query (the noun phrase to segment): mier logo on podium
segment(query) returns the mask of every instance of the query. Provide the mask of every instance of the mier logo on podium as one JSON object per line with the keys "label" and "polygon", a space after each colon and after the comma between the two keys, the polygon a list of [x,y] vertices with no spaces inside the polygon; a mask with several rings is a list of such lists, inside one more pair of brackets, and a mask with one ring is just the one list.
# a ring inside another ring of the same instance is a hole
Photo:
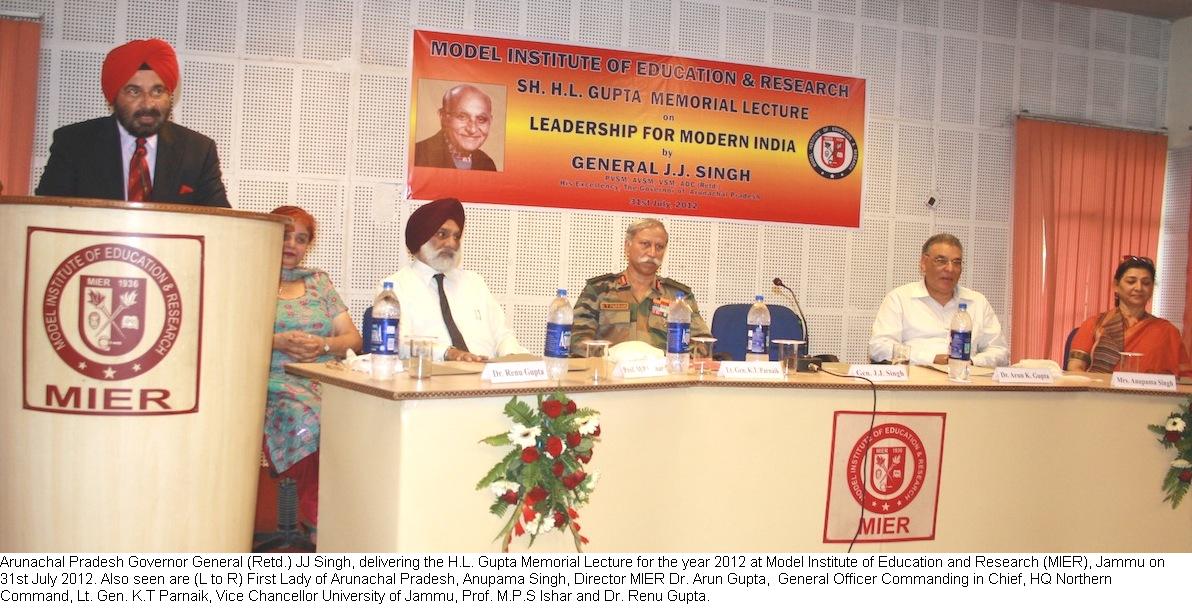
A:
{"label": "mier logo on podium", "polygon": [[24,409],[55,413],[135,416],[194,413],[198,410],[204,244],[202,236],[89,231],[30,227],[27,233],[23,351]]}
{"label": "mier logo on podium", "polygon": [[934,539],[946,413],[878,413],[874,419],[873,413],[837,411],[834,419],[828,500],[823,541],[846,543],[855,539],[859,542],[883,542]]}

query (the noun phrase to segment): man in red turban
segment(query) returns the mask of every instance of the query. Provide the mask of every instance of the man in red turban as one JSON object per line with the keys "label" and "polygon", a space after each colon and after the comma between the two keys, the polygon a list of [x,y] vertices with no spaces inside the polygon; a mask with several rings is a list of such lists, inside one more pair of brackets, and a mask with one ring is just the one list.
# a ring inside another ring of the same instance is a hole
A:
{"label": "man in red turban", "polygon": [[215,144],[210,138],[169,121],[180,80],[180,70],[174,49],[162,39],[133,40],[111,50],[103,62],[100,79],[103,95],[114,111],[112,115],[69,125],[55,131],[48,161],[36,191],[37,195],[93,198],[151,202],[185,203],[229,207]]}
{"label": "man in red turban", "polygon": [[392,282],[401,305],[401,321],[399,328],[403,343],[410,336],[432,337],[435,343],[434,354],[436,360],[479,361],[514,353],[526,353],[507,324],[503,310],[490,292],[483,278],[477,273],[459,268],[465,214],[462,204],[456,198],[444,198],[424,204],[409,215],[405,231],[405,244],[413,258],[410,264],[384,280]]}

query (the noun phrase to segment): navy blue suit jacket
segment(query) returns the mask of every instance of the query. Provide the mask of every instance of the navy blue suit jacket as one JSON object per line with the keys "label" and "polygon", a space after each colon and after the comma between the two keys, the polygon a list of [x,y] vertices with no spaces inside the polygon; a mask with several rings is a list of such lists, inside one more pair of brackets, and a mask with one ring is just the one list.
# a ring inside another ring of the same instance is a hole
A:
{"label": "navy blue suit jacket", "polygon": [[[116,116],[112,115],[64,126],[54,132],[49,158],[35,193],[39,195],[123,200],[125,195],[124,171]],[[199,133],[167,121],[158,133],[156,163],[150,202],[183,203],[224,207],[230,207],[223,183],[216,146],[213,140]]]}

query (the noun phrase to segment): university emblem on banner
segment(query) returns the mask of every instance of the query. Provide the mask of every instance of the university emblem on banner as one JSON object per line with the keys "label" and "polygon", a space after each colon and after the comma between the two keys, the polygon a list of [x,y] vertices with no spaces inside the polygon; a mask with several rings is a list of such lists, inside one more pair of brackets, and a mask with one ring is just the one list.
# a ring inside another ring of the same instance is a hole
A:
{"label": "university emblem on banner", "polygon": [[27,244],[24,361],[25,408],[59,413],[120,415],[175,414],[197,411],[200,341],[203,240],[198,236],[113,233],[30,227]]}
{"label": "university emblem on banner", "polygon": [[143,278],[82,275],[79,293],[79,319],[80,333],[87,347],[96,352],[111,355],[124,355],[139,344],[143,335],[145,310],[146,282]]}
{"label": "university emblem on banner", "polygon": [[825,542],[868,541],[900,541],[933,539],[942,455],[944,420],[944,413],[879,413],[870,429],[871,413],[836,412],[834,427],[827,516],[825,523]]}
{"label": "university emblem on banner", "polygon": [[808,150],[808,158],[813,169],[824,178],[833,179],[840,179],[850,174],[856,166],[858,154],[858,148],[854,138],[849,132],[839,126],[826,126],[815,132],[810,139]]}

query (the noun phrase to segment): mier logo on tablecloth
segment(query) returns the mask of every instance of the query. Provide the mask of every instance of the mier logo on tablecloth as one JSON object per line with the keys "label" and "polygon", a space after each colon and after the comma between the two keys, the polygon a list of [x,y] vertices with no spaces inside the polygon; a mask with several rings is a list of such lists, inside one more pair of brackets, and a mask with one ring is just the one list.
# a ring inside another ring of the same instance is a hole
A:
{"label": "mier logo on tablecloth", "polygon": [[142,415],[197,413],[202,299],[203,240],[202,236],[122,233],[32,227],[28,229],[25,281],[24,356],[24,409],[71,414]]}
{"label": "mier logo on tablecloth", "polygon": [[871,412],[835,412],[824,537],[825,543],[866,542],[883,542],[934,539],[945,421],[945,413],[878,413],[875,418]]}

